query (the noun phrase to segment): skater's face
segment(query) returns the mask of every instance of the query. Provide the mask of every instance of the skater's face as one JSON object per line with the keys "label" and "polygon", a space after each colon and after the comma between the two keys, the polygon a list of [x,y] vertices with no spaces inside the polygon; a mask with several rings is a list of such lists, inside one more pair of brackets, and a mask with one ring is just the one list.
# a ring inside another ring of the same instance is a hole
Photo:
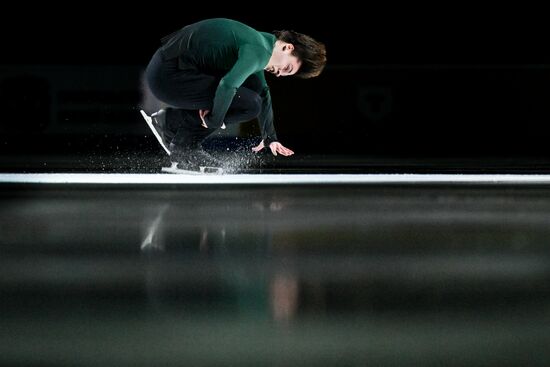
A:
{"label": "skater's face", "polygon": [[281,76],[290,76],[296,74],[301,66],[301,62],[298,57],[291,54],[295,47],[291,44],[282,42],[276,46],[273,52],[272,63],[266,69],[266,71],[275,75],[278,77]]}

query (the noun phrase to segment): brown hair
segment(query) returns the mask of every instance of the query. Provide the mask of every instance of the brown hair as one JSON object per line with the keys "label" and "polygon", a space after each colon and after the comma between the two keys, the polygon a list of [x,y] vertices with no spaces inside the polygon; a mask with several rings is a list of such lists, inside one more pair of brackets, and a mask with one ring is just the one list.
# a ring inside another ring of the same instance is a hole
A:
{"label": "brown hair", "polygon": [[273,31],[277,39],[294,45],[294,49],[292,55],[297,57],[302,63],[297,73],[293,75],[302,78],[310,78],[318,76],[324,68],[326,63],[326,49],[324,44],[315,40],[311,37],[291,30]]}

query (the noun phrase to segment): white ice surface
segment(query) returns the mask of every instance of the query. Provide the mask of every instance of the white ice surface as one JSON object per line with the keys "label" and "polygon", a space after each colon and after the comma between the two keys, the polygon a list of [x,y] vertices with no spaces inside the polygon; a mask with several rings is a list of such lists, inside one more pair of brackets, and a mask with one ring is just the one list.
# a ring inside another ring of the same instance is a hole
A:
{"label": "white ice surface", "polygon": [[77,173],[5,173],[0,175],[0,183],[67,184],[133,184],[137,185],[150,184],[206,184],[210,185],[229,184],[252,184],[256,185],[269,184],[285,185],[298,184],[390,184],[394,183],[413,184],[425,183],[442,184],[550,184],[550,175],[520,174],[228,174],[224,175],[202,174],[197,175],[175,174],[151,174]]}

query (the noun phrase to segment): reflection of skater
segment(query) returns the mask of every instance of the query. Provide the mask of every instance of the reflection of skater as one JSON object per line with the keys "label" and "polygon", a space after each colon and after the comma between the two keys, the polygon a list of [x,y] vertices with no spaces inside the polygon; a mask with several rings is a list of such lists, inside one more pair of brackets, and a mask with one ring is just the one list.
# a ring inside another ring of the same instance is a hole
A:
{"label": "reflection of skater", "polygon": [[169,207],[169,204],[164,204],[155,218],[146,228],[146,233],[145,237],[140,246],[141,251],[165,251],[165,245],[163,240],[159,238],[158,232],[159,226],[162,222],[165,213]]}
{"label": "reflection of skater", "polygon": [[242,23],[227,19],[208,19],[189,25],[162,39],[162,45],[153,56],[146,70],[146,79],[151,91],[157,98],[171,107],[153,114],[153,125],[158,132],[157,138],[164,144],[171,155],[172,161],[181,162],[181,169],[196,163],[195,156],[202,165],[212,165],[207,154],[200,147],[200,143],[217,129],[227,124],[246,122],[258,116],[263,140],[253,150],[257,152],[268,146],[274,155],[288,156],[294,152],[278,142],[274,127],[270,93],[264,75],[264,70],[278,76],[295,76],[309,78],[319,75],[325,66],[326,60],[324,45],[305,35],[291,31],[278,31],[273,34],[257,31]]}
{"label": "reflection of skater", "polygon": [[[211,215],[196,215],[182,223],[181,219],[189,215],[189,210],[195,203],[184,206],[172,204],[174,200],[168,199],[163,204],[150,207],[145,221],[139,247],[143,256],[144,274],[144,286],[151,308],[157,312],[180,312],[209,304],[209,312],[217,312],[216,306],[225,311],[230,309],[249,316],[271,318],[280,326],[288,326],[297,315],[300,301],[300,280],[296,270],[298,266],[292,262],[292,253],[286,252],[282,263],[279,250],[273,249],[273,241],[270,226],[257,225],[251,233],[248,224],[235,225],[230,215],[220,215],[219,220],[211,221]],[[285,201],[275,197],[256,201],[253,206],[257,211],[254,215],[270,222],[270,213],[284,211]]]}

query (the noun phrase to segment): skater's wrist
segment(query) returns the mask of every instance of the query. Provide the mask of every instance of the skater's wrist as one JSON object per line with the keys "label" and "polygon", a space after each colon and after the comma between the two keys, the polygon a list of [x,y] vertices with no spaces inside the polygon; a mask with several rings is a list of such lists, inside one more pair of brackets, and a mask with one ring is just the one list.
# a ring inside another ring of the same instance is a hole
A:
{"label": "skater's wrist", "polygon": [[265,146],[269,146],[271,143],[279,141],[276,139],[272,139],[274,138],[266,137],[268,138],[264,138],[263,141]]}

